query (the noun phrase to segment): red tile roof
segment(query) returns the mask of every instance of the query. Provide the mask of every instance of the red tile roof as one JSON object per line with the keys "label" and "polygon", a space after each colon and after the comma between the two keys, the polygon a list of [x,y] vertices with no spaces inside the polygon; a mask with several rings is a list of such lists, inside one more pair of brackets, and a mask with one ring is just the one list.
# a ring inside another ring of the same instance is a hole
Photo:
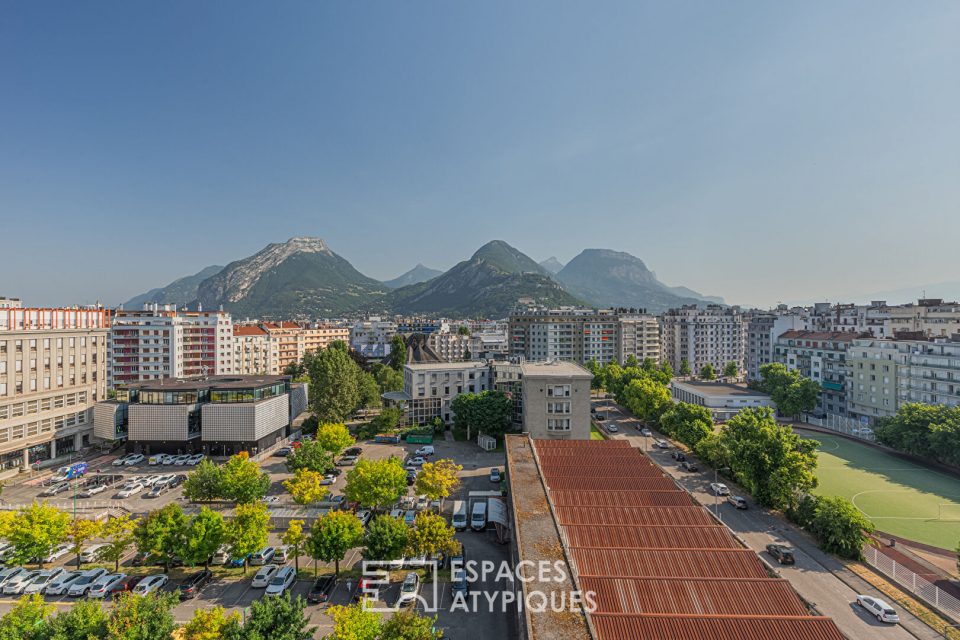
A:
{"label": "red tile roof", "polygon": [[254,325],[243,325],[239,326],[235,325],[233,328],[233,332],[235,336],[244,336],[267,335],[267,332],[259,327]]}

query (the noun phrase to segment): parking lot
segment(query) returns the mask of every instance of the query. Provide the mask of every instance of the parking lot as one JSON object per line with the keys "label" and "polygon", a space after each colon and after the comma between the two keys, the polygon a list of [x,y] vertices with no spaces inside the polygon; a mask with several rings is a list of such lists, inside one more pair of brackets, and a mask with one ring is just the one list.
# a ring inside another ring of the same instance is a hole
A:
{"label": "parking lot", "polygon": [[[438,617],[438,626],[445,628],[448,638],[511,638],[514,616],[511,611],[501,613],[499,600],[492,606],[480,595],[475,611],[451,610],[452,599],[448,570],[439,572],[437,585],[425,581],[420,592],[424,600],[417,608]],[[78,510],[91,512],[119,505],[137,516],[174,501],[188,507],[181,486],[153,498],[147,498],[145,491],[120,501],[116,491],[131,478],[159,474],[187,474],[193,467],[151,466],[145,460],[137,465],[116,467],[112,463],[116,456],[101,456],[92,460],[84,481],[111,479],[107,490],[89,499],[77,497]],[[195,609],[221,605],[230,611],[244,612],[253,601],[263,596],[264,590],[250,584],[259,567],[250,567],[244,577],[241,569],[213,567],[216,577],[196,597],[182,602],[173,610],[175,619],[182,622],[190,619]],[[481,451],[475,444],[437,439],[434,459],[451,458],[463,466],[461,491],[445,501],[445,514],[449,518],[454,500],[466,498],[468,491],[487,491],[500,488],[489,480],[490,467],[504,468],[504,454]],[[499,543],[493,528],[483,532],[466,531],[457,534],[469,561],[501,563],[509,560],[509,545]],[[329,604],[352,603],[362,571],[360,549],[353,549],[341,563],[341,578],[331,593]],[[260,463],[262,469],[270,474],[271,484],[267,499],[271,509],[296,508],[281,483],[292,475],[286,471],[283,457],[270,457]],[[333,566],[300,557],[300,578],[291,589],[292,595],[306,597],[313,584],[314,569],[320,575],[333,573]],[[30,504],[45,488],[39,478],[6,488],[3,497],[5,504]],[[407,457],[418,445],[397,445],[362,442],[364,458],[380,459],[392,456]],[[390,586],[381,589],[378,605],[385,607],[394,605],[406,570],[392,572]],[[323,605],[308,605],[307,610],[311,623],[317,626],[317,638],[333,628]],[[497,581],[491,575],[486,580],[470,586],[474,593],[516,591],[515,585]],[[130,563],[135,553],[132,548],[121,564],[120,571],[132,574],[161,573],[161,567],[133,567]],[[74,498],[72,489],[46,500],[64,509],[72,509]],[[166,590],[174,589],[184,577],[197,569],[173,567]],[[329,488],[332,495],[342,494],[347,468]],[[77,557],[68,554],[50,565],[74,568]],[[16,603],[17,596],[0,596],[0,615]],[[59,607],[69,607],[76,599],[65,597],[49,597],[49,602]],[[269,545],[279,546],[283,530],[272,530],[269,537]],[[83,564],[84,569],[105,565]],[[410,487],[407,495],[415,493]]]}

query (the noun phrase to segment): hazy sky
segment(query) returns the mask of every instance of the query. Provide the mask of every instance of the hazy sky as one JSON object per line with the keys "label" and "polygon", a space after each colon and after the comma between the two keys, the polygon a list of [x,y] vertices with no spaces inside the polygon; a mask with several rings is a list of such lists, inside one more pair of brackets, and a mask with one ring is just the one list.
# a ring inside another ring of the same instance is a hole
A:
{"label": "hazy sky", "polygon": [[502,238],[540,261],[553,254],[566,262],[586,246],[625,250],[640,257],[665,281],[747,304],[835,296],[960,279],[960,3],[956,2],[477,2],[50,2],[2,0],[0,12],[0,293],[44,305],[99,301],[114,303],[214,263],[223,264],[295,235],[319,235],[366,275],[391,278],[419,262],[446,269],[490,239]]}

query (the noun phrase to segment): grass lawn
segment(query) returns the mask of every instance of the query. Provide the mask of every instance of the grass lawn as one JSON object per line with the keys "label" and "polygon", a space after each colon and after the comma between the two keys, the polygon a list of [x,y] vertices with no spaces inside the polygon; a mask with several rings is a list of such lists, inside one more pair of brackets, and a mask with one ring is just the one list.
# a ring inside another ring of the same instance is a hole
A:
{"label": "grass lawn", "polygon": [[591,424],[591,428],[590,439],[593,440],[603,440],[607,437],[598,429],[596,425]]}
{"label": "grass lawn", "polygon": [[878,530],[898,536],[950,550],[956,549],[960,538],[960,479],[916,464],[874,448],[843,438],[799,430],[800,435],[820,441],[819,462],[817,473],[820,483],[815,493],[822,495],[838,495],[848,498],[873,521]]}

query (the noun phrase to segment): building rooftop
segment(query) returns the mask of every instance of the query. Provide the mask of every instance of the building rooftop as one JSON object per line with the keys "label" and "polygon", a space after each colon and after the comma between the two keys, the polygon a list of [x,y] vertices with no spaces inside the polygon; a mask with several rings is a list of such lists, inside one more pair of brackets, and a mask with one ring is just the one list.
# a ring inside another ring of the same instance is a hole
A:
{"label": "building rooftop", "polygon": [[742,384],[710,381],[692,380],[685,380],[683,381],[675,380],[670,383],[680,388],[684,388],[707,396],[718,397],[768,397],[768,394],[758,390],[752,389]]}
{"label": "building rooftop", "polygon": [[[593,640],[648,640],[679,637],[688,640],[840,640],[844,637],[830,618],[814,615],[786,580],[771,576],[755,553],[741,544],[732,532],[653,464],[642,452],[625,441],[530,440],[521,436],[507,436],[507,454],[519,558],[536,560],[557,542],[569,566],[574,590],[595,592],[596,609],[583,617]],[[526,613],[532,639],[569,637],[555,634],[549,616]],[[583,482],[578,488],[571,485],[575,465]],[[582,619],[568,614],[569,622]]]}
{"label": "building rooftop", "polygon": [[233,328],[233,332],[235,336],[260,336],[267,335],[266,331],[258,326],[254,325],[235,325]]}
{"label": "building rooftop", "polygon": [[571,377],[591,379],[593,377],[591,373],[584,368],[572,362],[553,360],[555,361],[533,363],[529,362],[525,362],[521,364],[521,370],[524,377]]}
{"label": "building rooftop", "polygon": [[845,341],[849,342],[862,336],[854,332],[821,332],[809,330],[790,330],[780,335],[778,339],[797,339],[808,340],[831,341]]}
{"label": "building rooftop", "polygon": [[122,385],[121,389],[134,389],[150,391],[184,391],[200,389],[246,389],[267,386],[291,380],[291,376],[273,375],[222,375],[220,376],[209,376],[205,378],[167,378],[158,380],[142,381]]}
{"label": "building rooftop", "polygon": [[473,368],[484,368],[488,365],[484,362],[478,361],[466,361],[462,362],[447,362],[409,363],[404,366],[416,371],[451,370],[459,370]]}

